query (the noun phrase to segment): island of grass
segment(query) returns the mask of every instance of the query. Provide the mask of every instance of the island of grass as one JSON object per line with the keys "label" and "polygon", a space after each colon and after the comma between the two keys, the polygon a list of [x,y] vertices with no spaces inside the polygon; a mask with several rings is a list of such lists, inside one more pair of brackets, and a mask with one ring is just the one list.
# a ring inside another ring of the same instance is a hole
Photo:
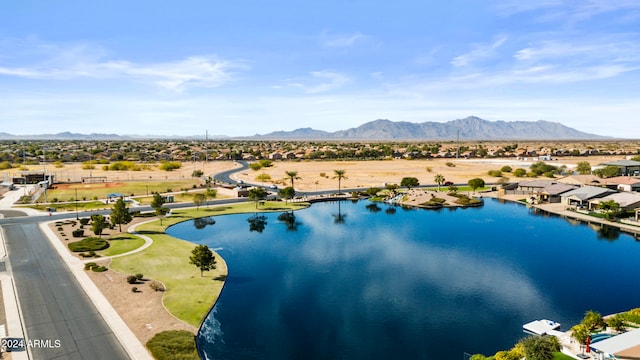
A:
{"label": "island of grass", "polygon": [[[169,218],[163,220],[161,225],[159,220],[139,225],[136,229],[137,234],[151,238],[153,242],[149,247],[140,252],[113,259],[110,265],[110,269],[127,274],[141,273],[149,278],[162,282],[166,288],[163,298],[164,307],[175,317],[194,327],[198,328],[216,302],[222,289],[228,272],[225,261],[219,255],[214,253],[216,260],[216,269],[206,272],[201,278],[199,269],[188,263],[191,252],[196,245],[187,241],[171,237],[165,233],[166,228],[179,222],[216,215],[262,212],[278,212],[295,210],[307,207],[308,203],[288,203],[267,201],[256,209],[255,203],[246,203],[195,209],[175,210]],[[190,346],[185,346],[181,339],[186,341],[189,336],[194,341],[193,334],[186,336],[184,332],[173,332],[161,332],[160,340],[147,345],[157,359],[168,358],[197,358]],[[176,348],[184,349],[168,355],[157,355],[167,353],[166,346],[161,350],[152,350],[159,343],[165,342],[167,337],[183,345]]]}

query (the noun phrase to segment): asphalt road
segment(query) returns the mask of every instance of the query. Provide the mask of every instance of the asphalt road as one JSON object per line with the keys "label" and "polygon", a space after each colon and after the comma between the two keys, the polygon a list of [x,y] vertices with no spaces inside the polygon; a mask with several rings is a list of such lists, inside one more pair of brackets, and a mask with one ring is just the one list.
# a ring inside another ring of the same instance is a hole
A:
{"label": "asphalt road", "polygon": [[237,182],[234,180],[230,178],[230,175],[236,172],[243,171],[247,169],[248,169],[248,162],[244,161],[237,161],[235,162],[241,165],[241,167],[236,167],[232,169],[214,175],[214,179],[219,183],[226,183],[235,185]]}
{"label": "asphalt road", "polygon": [[16,224],[3,226],[11,266],[24,321],[24,326],[30,340],[44,340],[45,346],[31,346],[32,359],[130,359],[113,333],[53,247],[40,230],[37,224]]}

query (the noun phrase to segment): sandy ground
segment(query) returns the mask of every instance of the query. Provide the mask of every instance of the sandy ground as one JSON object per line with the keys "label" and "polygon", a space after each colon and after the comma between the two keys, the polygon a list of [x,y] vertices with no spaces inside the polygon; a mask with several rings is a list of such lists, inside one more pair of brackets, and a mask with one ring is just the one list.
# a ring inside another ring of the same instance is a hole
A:
{"label": "sandy ground", "polygon": [[[445,181],[451,181],[455,183],[465,183],[472,178],[479,177],[489,183],[498,181],[498,178],[492,177],[486,173],[490,170],[498,170],[505,165],[509,165],[514,169],[520,167],[524,168],[534,162],[517,160],[513,158],[504,159],[453,159],[407,160],[357,161],[302,161],[298,162],[284,161],[273,162],[274,166],[261,169],[257,171],[247,170],[235,176],[249,183],[261,183],[254,178],[261,173],[269,174],[272,178],[264,184],[277,184],[281,186],[290,186],[290,181],[286,176],[285,171],[297,171],[299,179],[294,180],[294,187],[300,191],[310,191],[334,189],[338,187],[338,181],[334,177],[334,170],[345,170],[347,179],[343,179],[341,184],[342,188],[356,188],[381,187],[385,184],[399,183],[403,177],[417,177],[421,184],[434,184],[434,178],[436,174],[441,174],[445,177]],[[558,166],[565,165],[572,168],[577,162],[586,161],[594,167],[605,161],[623,160],[624,156],[599,156],[597,157],[566,157],[546,162],[552,165]],[[446,165],[451,162],[455,167]],[[509,177],[505,172],[504,176]]]}
{"label": "sandy ground", "polygon": [[[47,174],[53,174],[56,180],[60,182],[80,182],[82,177],[107,177],[109,181],[140,181],[177,180],[190,179],[194,170],[202,170],[205,176],[211,176],[217,173],[234,168],[234,165],[232,161],[209,161],[211,162],[182,163],[182,168],[171,171],[158,170],[157,165],[151,165],[151,170],[131,171],[106,171],[102,170],[102,164],[96,164],[94,169],[90,170],[86,169],[82,169],[82,163],[77,163],[65,164],[59,169],[52,164],[47,164],[46,168]],[[21,169],[15,168],[6,170],[0,171],[0,180],[8,180],[13,176],[20,176]],[[43,165],[27,165],[28,171],[43,172]]]}
{"label": "sandy ground", "polygon": [[[120,315],[139,340],[144,344],[157,333],[168,330],[185,330],[196,333],[197,329],[177,319],[166,310],[162,302],[163,291],[157,292],[150,288],[151,279],[147,278],[135,285],[127,284],[126,279],[129,274],[125,274],[110,270],[100,273],[87,270],[88,275]],[[63,239],[54,223],[50,223],[50,227],[62,243],[66,244],[74,239],[70,236],[73,225],[63,225],[63,232],[68,235],[69,241]],[[95,259],[87,258],[86,261],[92,261],[104,266],[108,266],[110,259]],[[135,218],[132,222],[123,227],[123,234],[129,226],[149,219],[143,218]],[[109,232],[103,237],[115,236],[119,234],[116,230],[106,230]],[[135,293],[131,291],[133,286],[137,287],[139,291]],[[87,226],[85,226],[85,234],[91,233]]]}

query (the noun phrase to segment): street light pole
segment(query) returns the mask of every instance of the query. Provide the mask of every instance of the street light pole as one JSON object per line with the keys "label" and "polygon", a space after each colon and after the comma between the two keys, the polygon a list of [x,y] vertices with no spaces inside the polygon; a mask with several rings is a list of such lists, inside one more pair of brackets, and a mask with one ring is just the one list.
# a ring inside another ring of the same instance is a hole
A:
{"label": "street light pole", "polygon": [[75,204],[76,216],[76,220],[79,220],[78,211],[78,201],[77,188],[75,188]]}

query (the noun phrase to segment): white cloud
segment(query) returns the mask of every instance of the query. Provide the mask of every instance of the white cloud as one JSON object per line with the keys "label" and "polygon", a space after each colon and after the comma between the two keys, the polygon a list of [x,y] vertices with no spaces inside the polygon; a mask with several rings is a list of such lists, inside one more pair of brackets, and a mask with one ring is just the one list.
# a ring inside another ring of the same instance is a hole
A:
{"label": "white cloud", "polygon": [[28,50],[23,46],[18,52],[19,59],[12,60],[16,62],[30,61],[31,65],[21,66],[9,66],[0,64],[0,75],[38,79],[46,79],[59,80],[79,78],[108,79],[135,79],[139,81],[148,82],[169,90],[181,92],[188,88],[197,87],[211,88],[220,86],[230,81],[235,71],[246,70],[247,66],[240,62],[221,60],[214,56],[194,56],[181,60],[168,62],[148,63],[138,63],[122,60],[106,60],[104,51],[83,46],[57,46],[38,43],[34,44],[26,43],[33,46]]}
{"label": "white cloud", "polygon": [[344,47],[350,47],[354,45],[359,41],[363,40],[366,37],[362,34],[358,32],[353,34],[340,35],[330,36],[332,35],[323,34],[323,37],[327,37],[322,41],[323,45],[327,47],[335,47],[339,48]]}
{"label": "white cloud", "polygon": [[291,81],[287,82],[291,86],[302,89],[305,92],[309,94],[314,94],[326,92],[337,89],[350,82],[350,78],[345,75],[332,71],[325,70],[321,71],[315,71],[310,73],[311,77],[303,80]]}
{"label": "white cloud", "polygon": [[492,58],[498,55],[497,49],[501,47],[505,43],[507,39],[505,35],[500,35],[492,43],[486,44],[477,44],[473,45],[473,49],[466,53],[455,57],[451,62],[452,65],[458,67],[468,66],[478,61]]}
{"label": "white cloud", "polygon": [[499,15],[508,16],[527,12],[538,11],[544,12],[542,16],[538,17],[539,20],[558,20],[583,21],[604,14],[620,12],[621,19],[627,18],[632,13],[640,11],[640,3],[636,0],[581,0],[577,1],[567,0],[546,0],[532,1],[510,0],[498,0],[495,7]]}

